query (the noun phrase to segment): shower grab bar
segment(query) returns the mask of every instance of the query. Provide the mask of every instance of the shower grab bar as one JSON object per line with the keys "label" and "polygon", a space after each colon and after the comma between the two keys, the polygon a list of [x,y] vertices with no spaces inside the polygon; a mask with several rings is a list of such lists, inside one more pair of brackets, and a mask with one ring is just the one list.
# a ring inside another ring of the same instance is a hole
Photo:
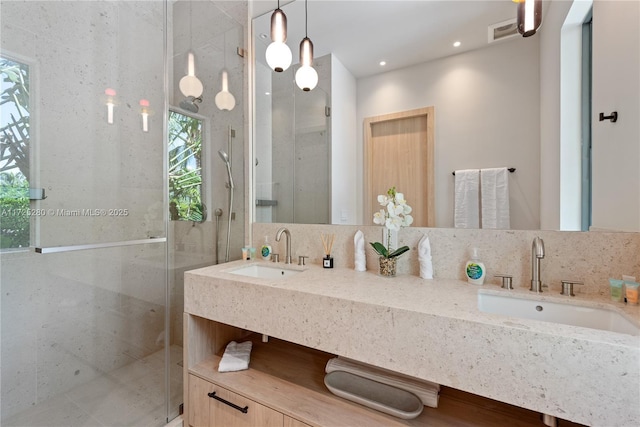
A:
{"label": "shower grab bar", "polygon": [[124,246],[128,246],[146,244],[167,242],[167,237],[152,237],[147,239],[133,240],[114,242],[110,242],[79,245],[62,246],[42,247],[35,247],[34,249],[36,253],[46,254],[47,253],[57,253],[74,251],[96,249]]}

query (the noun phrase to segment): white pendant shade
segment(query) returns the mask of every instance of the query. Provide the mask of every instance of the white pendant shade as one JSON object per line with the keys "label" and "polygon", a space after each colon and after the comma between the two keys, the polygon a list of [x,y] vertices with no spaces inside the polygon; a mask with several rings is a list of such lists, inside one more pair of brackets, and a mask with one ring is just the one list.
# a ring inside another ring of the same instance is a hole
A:
{"label": "white pendant shade", "polygon": [[235,98],[228,90],[228,74],[226,70],[222,70],[222,88],[220,92],[215,96],[215,103],[217,107],[221,110],[226,110],[230,111],[234,108],[236,103]]}
{"label": "white pendant shade", "polygon": [[305,0],[305,36],[301,42],[300,45],[299,57],[300,67],[297,71],[295,76],[295,80],[298,87],[304,91],[309,91],[315,88],[318,82],[318,76],[317,72],[313,67],[313,44],[306,34],[307,32],[307,0]]}
{"label": "white pendant shade", "polygon": [[318,75],[316,71],[313,67],[306,65],[302,65],[297,71],[295,77],[296,84],[304,91],[309,91],[315,88],[318,82]]}
{"label": "white pendant shade", "polygon": [[203,85],[201,81],[195,76],[195,72],[194,55],[192,51],[188,53],[187,75],[182,78],[179,83],[179,88],[182,93],[185,97],[192,96],[195,98],[197,98],[201,96],[203,92]]}
{"label": "white pendant shade", "polygon": [[267,47],[266,54],[266,59],[268,64],[273,70],[277,72],[281,72],[289,68],[291,64],[292,60],[292,55],[291,51],[287,45],[283,42],[273,42]]}

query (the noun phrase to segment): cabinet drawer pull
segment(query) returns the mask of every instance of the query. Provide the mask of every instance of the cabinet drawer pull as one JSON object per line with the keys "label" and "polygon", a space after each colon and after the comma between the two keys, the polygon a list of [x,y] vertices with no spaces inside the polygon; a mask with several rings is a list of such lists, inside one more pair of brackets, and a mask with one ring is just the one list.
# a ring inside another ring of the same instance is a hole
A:
{"label": "cabinet drawer pull", "polygon": [[208,394],[209,397],[219,401],[238,410],[239,411],[246,414],[248,411],[248,406],[245,406],[244,408],[234,404],[216,395],[216,394],[215,390],[214,392]]}

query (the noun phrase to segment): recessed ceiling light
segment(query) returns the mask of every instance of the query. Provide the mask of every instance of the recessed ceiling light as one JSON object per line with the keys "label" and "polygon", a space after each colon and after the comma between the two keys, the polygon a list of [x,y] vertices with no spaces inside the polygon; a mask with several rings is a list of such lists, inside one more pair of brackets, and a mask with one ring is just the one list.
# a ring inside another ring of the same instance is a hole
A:
{"label": "recessed ceiling light", "polygon": [[384,66],[386,65],[386,61],[380,61],[379,64],[380,66]]}
{"label": "recessed ceiling light", "polygon": [[271,93],[269,92],[265,92],[266,97],[267,96],[271,95]]}
{"label": "recessed ceiling light", "polygon": [[457,41],[453,43],[454,48],[455,47],[459,47],[461,44],[461,42],[459,41]]}

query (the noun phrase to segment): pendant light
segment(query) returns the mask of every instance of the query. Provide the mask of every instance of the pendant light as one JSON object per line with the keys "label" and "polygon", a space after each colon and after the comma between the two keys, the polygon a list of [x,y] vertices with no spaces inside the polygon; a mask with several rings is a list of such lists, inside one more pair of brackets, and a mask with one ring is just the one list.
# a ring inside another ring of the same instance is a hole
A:
{"label": "pendant light", "polygon": [[[203,84],[195,75],[195,57],[193,51],[189,50],[187,57],[187,74],[179,82],[179,89],[185,97],[199,98],[203,92]],[[192,49],[192,6],[190,1],[189,6],[189,18],[190,40],[190,49]]]}
{"label": "pendant light", "polygon": [[307,0],[305,0],[305,36],[300,44],[300,66],[295,75],[296,84],[304,91],[310,91],[318,84],[318,75],[315,69],[312,67],[313,63],[313,44],[307,35]]}
{"label": "pendant light", "polygon": [[286,44],[287,36],[287,20],[286,16],[279,6],[279,0],[278,1],[278,7],[274,11],[271,17],[271,35],[272,43],[267,47],[266,54],[266,60],[269,66],[276,72],[282,72],[287,69],[288,69],[292,61],[292,52]]}
{"label": "pendant light", "polygon": [[224,37],[223,44],[224,66],[221,72],[221,91],[216,94],[214,101],[218,109],[230,111],[234,108],[236,103],[235,98],[229,91],[228,82],[228,72],[226,66],[226,31]]}
{"label": "pendant light", "polygon": [[203,85],[201,81],[195,76],[194,53],[191,51],[188,52],[187,69],[188,69],[187,73],[179,82],[179,86],[180,90],[185,97],[193,96],[191,97],[196,98],[201,96],[203,92]]}
{"label": "pendant light", "polygon": [[223,69],[221,75],[221,91],[216,94],[215,99],[215,103],[217,107],[221,110],[226,110],[230,111],[234,108],[236,103],[235,98],[229,91],[228,86],[228,73],[226,69]]}
{"label": "pendant light", "polygon": [[534,35],[541,24],[542,16],[542,0],[514,0],[517,4],[517,24],[518,32],[524,37],[528,37]]}

